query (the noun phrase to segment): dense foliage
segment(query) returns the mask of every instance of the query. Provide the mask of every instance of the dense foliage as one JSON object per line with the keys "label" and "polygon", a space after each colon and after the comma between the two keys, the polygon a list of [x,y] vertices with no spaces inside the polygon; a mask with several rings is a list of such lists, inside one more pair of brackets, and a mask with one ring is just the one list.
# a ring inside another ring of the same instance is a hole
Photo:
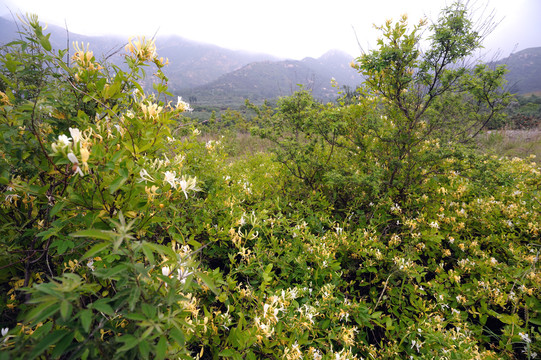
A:
{"label": "dense foliage", "polygon": [[[287,359],[532,359],[541,351],[541,274],[539,267],[541,219],[541,169],[530,159],[507,159],[483,155],[459,144],[497,116],[508,95],[499,91],[503,69],[461,68],[449,59],[467,56],[479,43],[461,4],[446,9],[431,28],[436,45],[422,57],[417,48],[419,27],[408,33],[406,19],[381,28],[388,42],[357,60],[357,67],[368,79],[365,89],[336,104],[320,104],[304,89],[279,101],[276,106],[251,107],[257,114],[253,131],[273,144],[271,151],[245,156],[228,156],[240,150],[223,138],[206,138],[183,114],[190,106],[168,92],[163,59],[158,58],[153,41],[132,38],[126,47],[124,70],[97,60],[88,45],[75,44],[73,55],[53,50],[36,17],[24,18],[24,36],[2,48],[0,75],[0,245],[1,329],[0,359],[74,358]],[[152,95],[145,93],[139,84],[147,64],[157,67]],[[229,112],[227,116],[245,132],[247,126],[239,113]],[[434,52],[439,50],[452,56],[445,61]]]}

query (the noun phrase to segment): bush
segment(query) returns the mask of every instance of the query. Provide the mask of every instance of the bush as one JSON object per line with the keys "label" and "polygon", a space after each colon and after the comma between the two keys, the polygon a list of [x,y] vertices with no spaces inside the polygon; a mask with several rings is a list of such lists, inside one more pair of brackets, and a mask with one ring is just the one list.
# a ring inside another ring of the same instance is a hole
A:
{"label": "bush", "polygon": [[[78,48],[70,66],[50,46],[36,18],[28,18],[26,40],[14,42],[2,52],[2,82],[8,86],[0,93],[1,213],[0,287],[8,295],[0,300],[1,359],[71,358],[164,358],[201,359],[219,358],[354,359],[367,358],[532,359],[541,351],[541,274],[539,267],[541,216],[539,194],[541,169],[529,159],[501,159],[478,154],[451,143],[444,146],[434,137],[404,136],[405,116],[384,98],[366,94],[344,104],[322,105],[303,91],[280,101],[276,114],[270,108],[259,108],[263,134],[287,151],[295,144],[298,151],[227,158],[224,143],[200,140],[199,131],[180,122],[187,105],[179,99],[173,103],[152,41],[132,40],[126,50],[127,72],[117,68],[104,69],[87,47]],[[159,81],[149,96],[138,83],[148,62],[157,64]],[[417,153],[401,156],[404,143]],[[386,177],[398,168],[393,181]],[[303,169],[290,171],[283,164]]]}

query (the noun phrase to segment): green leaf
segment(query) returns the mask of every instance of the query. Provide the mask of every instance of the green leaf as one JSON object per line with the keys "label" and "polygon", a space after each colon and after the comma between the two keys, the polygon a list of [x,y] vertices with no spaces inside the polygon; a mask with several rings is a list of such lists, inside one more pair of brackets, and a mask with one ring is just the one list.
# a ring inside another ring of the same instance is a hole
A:
{"label": "green leaf", "polygon": [[57,342],[54,349],[51,354],[52,359],[53,358],[58,358],[64,354],[66,349],[71,345],[73,340],[75,336],[75,332],[68,331],[66,330],[61,330],[67,332],[67,333],[61,340]]}
{"label": "green leaf", "polygon": [[47,334],[51,332],[53,324],[51,321],[48,321],[42,326],[38,328],[37,329],[32,335],[34,337],[37,339],[38,339]]}
{"label": "green leaf", "polygon": [[209,287],[212,292],[216,295],[218,295],[218,292],[213,281],[209,276],[202,272],[197,272],[196,274],[203,282],[207,287]]}
{"label": "green leaf", "polygon": [[92,321],[93,314],[91,309],[84,309],[86,310],[82,310],[79,314],[79,317],[84,330],[87,333],[89,333],[90,328]]}
{"label": "green leaf", "polygon": [[108,242],[103,242],[94,245],[85,253],[81,259],[82,260],[93,257],[97,254],[101,252],[107,248],[112,244]]}
{"label": "green leaf", "polygon": [[143,340],[139,342],[138,347],[141,355],[143,359],[147,359],[149,358],[150,350],[150,345],[147,340]]}
{"label": "green leaf", "polygon": [[54,241],[51,244],[50,248],[56,248],[57,250],[57,254],[60,255],[64,254],[68,248],[72,249],[75,245],[72,240],[66,239],[58,239]]}
{"label": "green leaf", "polygon": [[136,286],[132,288],[132,289],[129,296],[129,307],[130,311],[133,311],[138,302],[140,298],[141,292],[140,288],[137,286]]}
{"label": "green leaf", "polygon": [[45,351],[51,346],[55,344],[70,332],[66,330],[57,330],[45,336],[32,350],[28,356],[28,359],[34,359],[40,355]]}
{"label": "green leaf", "polygon": [[104,313],[108,315],[114,315],[115,313],[112,307],[108,304],[106,303],[110,300],[108,299],[99,299],[91,305],[92,308]]}
{"label": "green leaf", "polygon": [[143,321],[147,319],[143,314],[137,313],[130,313],[125,315],[125,318],[129,320],[139,321]]}
{"label": "green leaf", "polygon": [[62,210],[66,203],[67,202],[61,201],[60,201],[56,203],[50,211],[49,214],[49,218],[51,219],[61,210]]}
{"label": "green leaf", "polygon": [[42,304],[38,306],[28,313],[27,317],[28,321],[32,322],[32,324],[36,324],[44,321],[48,318],[54,315],[58,310],[58,304],[55,300],[55,302],[47,302]]}
{"label": "green leaf", "polygon": [[125,177],[118,177],[114,180],[113,180],[109,186],[109,190],[110,194],[114,194],[127,180],[129,178]]}
{"label": "green leaf", "polygon": [[111,278],[118,274],[123,272],[127,270],[127,265],[125,264],[121,264],[109,269],[100,269],[95,271],[95,274],[106,278]]}
{"label": "green leaf", "polygon": [[70,234],[70,236],[75,237],[84,237],[95,238],[105,240],[112,240],[112,235],[110,231],[101,230],[95,229],[86,229],[88,230],[84,230],[74,233]]}
{"label": "green leaf", "polygon": [[161,359],[165,359],[166,354],[167,350],[168,342],[167,344],[167,340],[163,334],[160,338],[156,347],[156,359],[160,360]]}
{"label": "green leaf", "polygon": [[231,349],[223,349],[218,355],[221,357],[230,357],[234,356],[237,352],[235,350]]}
{"label": "green leaf", "polygon": [[44,35],[39,36],[39,39],[40,43],[46,51],[51,51],[52,49],[49,39],[49,38],[51,34],[47,34],[49,35],[43,36]]}
{"label": "green leaf", "polygon": [[143,241],[142,244],[142,250],[150,265],[154,265],[155,263],[155,261],[152,247],[148,245],[149,243],[145,241]]}
{"label": "green leaf", "polygon": [[61,304],[60,305],[60,313],[63,320],[66,321],[68,318],[72,313],[73,307],[70,302],[66,300],[62,300]]}
{"label": "green leaf", "polygon": [[185,338],[184,333],[180,330],[176,328],[173,328],[170,332],[169,334],[171,338],[175,341],[178,346],[183,347],[185,343]]}
{"label": "green leaf", "polygon": [[125,334],[117,339],[118,342],[121,342],[125,344],[118,349],[117,348],[117,353],[124,352],[129,350],[138,345],[139,341],[139,339],[134,336],[130,334]]}

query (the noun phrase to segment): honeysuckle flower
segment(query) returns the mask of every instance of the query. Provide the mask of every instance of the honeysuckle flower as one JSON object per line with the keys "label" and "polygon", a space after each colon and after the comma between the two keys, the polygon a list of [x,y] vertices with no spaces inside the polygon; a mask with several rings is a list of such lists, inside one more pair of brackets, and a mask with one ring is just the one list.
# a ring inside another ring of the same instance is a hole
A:
{"label": "honeysuckle flower", "polygon": [[[18,198],[18,195],[16,194],[9,194],[5,196],[5,202],[7,202],[11,203],[14,201],[16,202]],[[6,192],[10,192],[14,191],[14,188],[12,186],[8,186],[6,189]]]}
{"label": "honeysuckle flower", "polygon": [[190,191],[198,191],[196,178],[190,178],[186,179],[183,175],[182,178],[178,181],[178,185],[179,183],[181,189],[185,195],[186,199],[188,199],[188,195],[187,192]]}
{"label": "honeysuckle flower", "polygon": [[175,188],[176,190],[177,184],[176,172],[174,171],[167,171],[165,172],[164,173],[164,182],[169,183],[171,187]]}
{"label": "honeysuckle flower", "polygon": [[0,91],[0,104],[7,105],[11,105],[10,101],[6,94],[4,92]]}
{"label": "honeysuckle flower", "polygon": [[90,268],[91,271],[94,271],[95,269],[94,264],[93,266],[94,261],[95,260],[91,259],[86,263],[88,264],[86,264],[88,268]]}
{"label": "honeysuckle flower", "polygon": [[171,271],[170,267],[166,266],[164,266],[163,268],[162,266],[161,272],[162,270],[162,275],[167,276],[169,276],[171,272]]}
{"label": "honeysuckle flower", "polygon": [[179,95],[175,108],[184,112],[187,111],[192,111],[192,109],[189,105],[188,103],[184,102],[180,96]]}
{"label": "honeysuckle flower", "polygon": [[140,180],[139,178],[138,182],[143,182],[144,180],[145,184],[147,181],[154,182],[155,180],[147,171],[146,169],[141,169],[140,172]]}
{"label": "honeysuckle flower", "polygon": [[148,119],[151,119],[156,120],[163,109],[163,107],[162,106],[158,106],[158,104],[152,103],[154,104],[147,105],[143,103],[140,104],[140,105],[143,112]]}
{"label": "honeysuckle flower", "polygon": [[132,38],[129,39],[129,43],[125,47],[125,51],[129,52],[139,59],[139,60],[144,61],[151,60],[157,57],[155,41],[153,40],[147,41],[145,37],[139,37],[135,40]]}
{"label": "honeysuckle flower", "polygon": [[81,147],[80,152],[82,163],[84,170],[87,171],[89,167],[87,162],[89,158],[90,153],[88,149],[85,147]]}
{"label": "honeysuckle flower", "polygon": [[75,49],[75,53],[72,57],[72,60],[76,62],[79,66],[84,67],[90,67],[92,64],[92,69],[94,69],[93,65],[91,61],[94,56],[92,51],[90,51],[90,46],[88,42],[85,50],[85,46],[84,42],[82,42],[80,47],[78,42],[73,42],[73,45]]}
{"label": "honeysuckle flower", "polygon": [[3,328],[2,327],[1,332],[2,337],[4,337],[8,334],[9,330],[9,328],[5,327],[7,328]]}
{"label": "honeysuckle flower", "polygon": [[67,154],[67,156],[74,166],[73,170],[81,176],[84,176],[84,174],[79,166],[79,163],[77,158],[75,154],[71,152]]}
{"label": "honeysuckle flower", "polygon": [[149,188],[150,187],[145,187],[145,192],[147,193],[148,199],[150,202],[155,196],[159,195],[157,193],[158,187],[154,185]]}
{"label": "honeysuckle flower", "polygon": [[63,134],[58,136],[58,140],[54,143],[52,145],[53,152],[57,153],[58,152],[70,146],[71,144],[71,138],[69,138],[65,135]]}
{"label": "honeysuckle flower", "polygon": [[518,335],[520,336],[523,342],[527,343],[531,343],[531,340],[528,334],[526,333],[520,332]]}
{"label": "honeysuckle flower", "polygon": [[71,134],[74,144],[79,143],[82,139],[82,134],[80,130],[76,128],[69,128],[70,136]]}
{"label": "honeysuckle flower", "polygon": [[121,137],[124,135],[125,131],[125,129],[120,126],[121,125],[115,124],[114,126],[119,133],[120,133]]}
{"label": "honeysuckle flower", "polygon": [[177,273],[178,273],[177,277],[178,279],[181,283],[185,283],[186,279],[194,272],[191,272],[185,269],[177,269]]}

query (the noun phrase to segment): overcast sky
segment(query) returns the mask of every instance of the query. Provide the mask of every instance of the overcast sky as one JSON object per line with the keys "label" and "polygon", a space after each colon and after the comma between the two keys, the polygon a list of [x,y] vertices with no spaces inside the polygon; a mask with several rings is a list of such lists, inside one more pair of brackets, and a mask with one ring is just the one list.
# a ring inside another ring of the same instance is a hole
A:
{"label": "overcast sky", "polygon": [[[442,7],[453,2],[449,0],[279,0],[268,1],[246,0],[95,0],[89,1],[67,0],[0,0],[0,16],[9,17],[9,11],[16,13],[35,12],[42,21],[62,26],[66,23],[71,32],[90,35],[115,34],[126,36],[144,35],[151,37],[157,30],[159,35],[176,34],[189,39],[215,44],[228,48],[267,53],[281,57],[300,59],[307,56],[318,57],[330,49],[340,49],[354,56],[361,54],[356,38],[365,50],[374,47],[378,34],[373,28],[373,24],[381,24],[388,18],[396,19],[405,12],[414,24],[423,16],[435,20]],[[541,46],[541,0],[475,0],[472,7],[478,17],[494,11],[495,19],[502,22],[484,43],[488,50],[500,49],[503,56],[507,56],[513,50],[517,51],[530,47]]]}

